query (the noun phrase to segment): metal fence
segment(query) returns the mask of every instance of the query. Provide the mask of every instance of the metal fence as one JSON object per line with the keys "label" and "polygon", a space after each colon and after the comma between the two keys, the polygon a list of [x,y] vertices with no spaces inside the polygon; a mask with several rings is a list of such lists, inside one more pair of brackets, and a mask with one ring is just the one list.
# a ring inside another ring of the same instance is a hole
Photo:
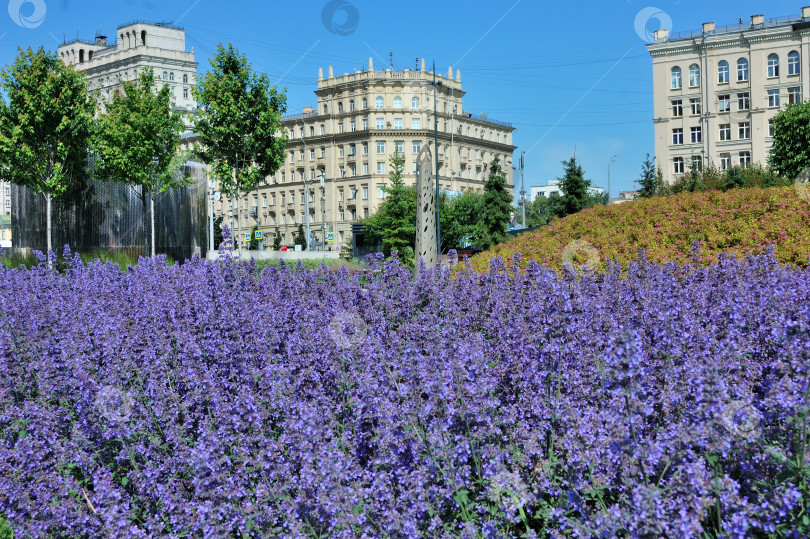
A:
{"label": "metal fence", "polygon": [[[89,252],[96,250],[121,251],[136,257],[147,253],[150,225],[147,198],[145,207],[141,197],[140,188],[118,183],[98,180],[87,176],[75,190],[52,200],[52,243],[55,251],[60,252],[64,245],[69,245],[72,251]],[[208,231],[206,206],[208,186],[204,165],[188,162],[183,171],[191,175],[193,182],[189,187],[169,191],[155,195],[155,226],[156,250],[177,260],[189,258],[196,254],[205,257],[208,245]],[[37,195],[27,188],[14,185],[12,189],[12,243],[14,248],[46,250],[46,203],[44,195]]]}

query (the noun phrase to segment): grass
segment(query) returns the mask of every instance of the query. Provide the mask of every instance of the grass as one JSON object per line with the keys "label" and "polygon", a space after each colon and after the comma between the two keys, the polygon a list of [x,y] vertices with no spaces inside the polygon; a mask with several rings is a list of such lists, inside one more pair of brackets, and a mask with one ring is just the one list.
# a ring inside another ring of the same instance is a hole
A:
{"label": "grass", "polygon": [[[98,260],[103,263],[110,262],[117,264],[122,270],[126,270],[127,266],[136,266],[139,257],[135,254],[125,250],[113,249],[95,249],[88,252],[80,253],[81,260],[86,265]],[[7,268],[16,268],[22,266],[29,268],[36,266],[39,262],[36,256],[32,253],[15,249],[13,250],[4,250],[0,259],[0,263]],[[67,262],[63,256],[57,255],[57,267],[63,267]],[[174,264],[173,258],[167,255],[167,264]]]}
{"label": "grass", "polygon": [[[300,260],[303,267],[309,269],[317,269],[323,264],[335,271],[344,265],[349,271],[360,271],[366,267],[356,260],[349,261],[342,258],[338,259],[328,258],[322,259],[308,259]],[[259,271],[267,267],[276,267],[280,265],[281,259],[272,259],[270,260],[260,260],[256,261],[256,266]],[[300,261],[297,260],[285,260],[285,264],[296,267]]]}

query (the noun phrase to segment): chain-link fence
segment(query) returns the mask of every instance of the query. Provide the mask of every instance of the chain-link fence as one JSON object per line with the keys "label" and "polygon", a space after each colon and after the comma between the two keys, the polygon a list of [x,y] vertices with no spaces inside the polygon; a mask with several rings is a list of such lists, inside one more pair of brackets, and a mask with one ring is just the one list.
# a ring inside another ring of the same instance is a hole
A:
{"label": "chain-link fence", "polygon": [[[140,188],[118,183],[85,178],[77,188],[52,200],[52,242],[54,250],[59,252],[66,243],[73,251],[90,252],[97,250],[120,251],[135,257],[148,253],[147,246],[150,242],[149,199],[142,200]],[[157,252],[169,255],[177,261],[199,254],[204,257],[208,247],[208,230],[206,206],[208,185],[204,165],[192,162],[185,164],[183,172],[191,175],[191,186],[155,195],[155,240]],[[14,248],[46,250],[46,203],[44,195],[37,195],[27,188],[14,185],[12,189],[12,240]]]}

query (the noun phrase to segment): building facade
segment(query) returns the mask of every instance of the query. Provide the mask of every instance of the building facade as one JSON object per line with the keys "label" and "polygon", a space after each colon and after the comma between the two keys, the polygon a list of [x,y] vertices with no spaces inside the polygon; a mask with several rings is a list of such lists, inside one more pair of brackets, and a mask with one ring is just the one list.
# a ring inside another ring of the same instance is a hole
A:
{"label": "building facade", "polygon": [[714,22],[704,23],[700,31],[671,34],[665,29],[657,31],[653,42],[647,46],[652,58],[653,73],[655,156],[668,184],[690,170],[711,166],[721,169],[755,163],[766,165],[772,142],[771,119],[788,104],[799,102],[810,93],[810,7],[803,7],[800,16],[766,20],[763,15],[753,15],[748,23],[740,19],[737,25],[717,27]]}
{"label": "building facade", "polygon": [[[548,185],[542,186],[534,186],[530,187],[530,200],[534,200],[538,198],[549,197],[554,195],[561,196],[562,192],[560,186],[560,179],[549,180]],[[593,186],[587,189],[592,196],[598,196],[603,194],[605,190],[601,187]]]}
{"label": "building facade", "polygon": [[[242,217],[241,230],[249,232],[255,224],[263,233],[267,245],[278,231],[284,244],[292,245],[299,225],[305,225],[308,191],[311,239],[321,243],[324,231],[327,237],[326,250],[345,249],[351,239],[351,224],[372,215],[384,199],[392,155],[399,152],[405,159],[404,180],[407,185],[415,185],[417,155],[423,146],[429,146],[434,157],[434,98],[433,73],[426,70],[423,59],[421,69],[375,69],[370,58],[368,70],[334,76],[331,65],[326,76],[319,70],[316,105],[283,119],[283,127],[290,139],[284,165],[255,191],[246,194],[237,213],[234,202],[224,198],[214,204],[214,212],[232,226],[238,212]],[[453,73],[451,67],[445,76],[436,74],[440,189],[459,192],[482,192],[491,160],[498,155],[510,189],[514,187],[512,165],[512,136],[514,129],[509,123],[489,119],[486,114],[475,115],[463,110],[460,72]]]}
{"label": "building facade", "polygon": [[175,108],[187,112],[185,119],[188,129],[193,125],[193,115],[197,107],[191,90],[195,83],[197,64],[193,48],[187,53],[184,29],[171,23],[153,23],[142,21],[136,21],[119,26],[116,40],[110,41],[103,35],[97,35],[93,41],[76,40],[59,46],[58,53],[63,61],[86,75],[90,92],[96,94],[102,112],[115,91],[123,91],[123,82],[136,80],[144,68],[152,67],[158,86],[168,85],[171,89]]}

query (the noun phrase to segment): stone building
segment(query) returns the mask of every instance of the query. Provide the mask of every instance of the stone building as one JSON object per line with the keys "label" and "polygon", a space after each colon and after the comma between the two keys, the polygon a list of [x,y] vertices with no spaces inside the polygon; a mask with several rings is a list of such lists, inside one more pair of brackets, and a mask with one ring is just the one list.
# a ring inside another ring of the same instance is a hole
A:
{"label": "stone building", "polygon": [[670,183],[690,169],[711,166],[721,169],[755,163],[766,165],[772,141],[771,120],[779,110],[810,95],[810,48],[810,7],[803,7],[800,16],[772,19],[759,15],[750,16],[750,21],[739,20],[738,24],[719,27],[713,22],[704,23],[701,30],[674,34],[662,29],[655,33],[654,41],[647,46],[652,58],[653,76],[655,152],[657,162],[662,169],[665,181]]}
{"label": "stone building", "polygon": [[[370,57],[368,70],[334,76],[331,65],[326,76],[319,70],[316,105],[282,119],[290,140],[284,165],[257,190],[244,196],[241,207],[242,231],[249,231],[257,224],[269,244],[278,230],[286,245],[292,245],[299,224],[305,224],[308,190],[311,237],[316,243],[322,240],[322,221],[328,242],[331,232],[334,242],[327,243],[326,250],[343,249],[351,239],[351,224],[373,214],[384,199],[392,155],[398,151],[405,159],[404,180],[407,185],[415,184],[416,158],[423,145],[428,145],[433,152],[434,134],[433,73],[426,70],[423,59],[420,69],[375,69]],[[436,73],[440,189],[457,192],[482,192],[491,160],[499,155],[510,189],[514,187],[512,165],[512,136],[514,129],[511,124],[468,112],[462,106],[463,95],[460,72],[450,68],[445,76]],[[231,201],[224,198],[214,205],[214,212],[232,225],[236,212]]]}

